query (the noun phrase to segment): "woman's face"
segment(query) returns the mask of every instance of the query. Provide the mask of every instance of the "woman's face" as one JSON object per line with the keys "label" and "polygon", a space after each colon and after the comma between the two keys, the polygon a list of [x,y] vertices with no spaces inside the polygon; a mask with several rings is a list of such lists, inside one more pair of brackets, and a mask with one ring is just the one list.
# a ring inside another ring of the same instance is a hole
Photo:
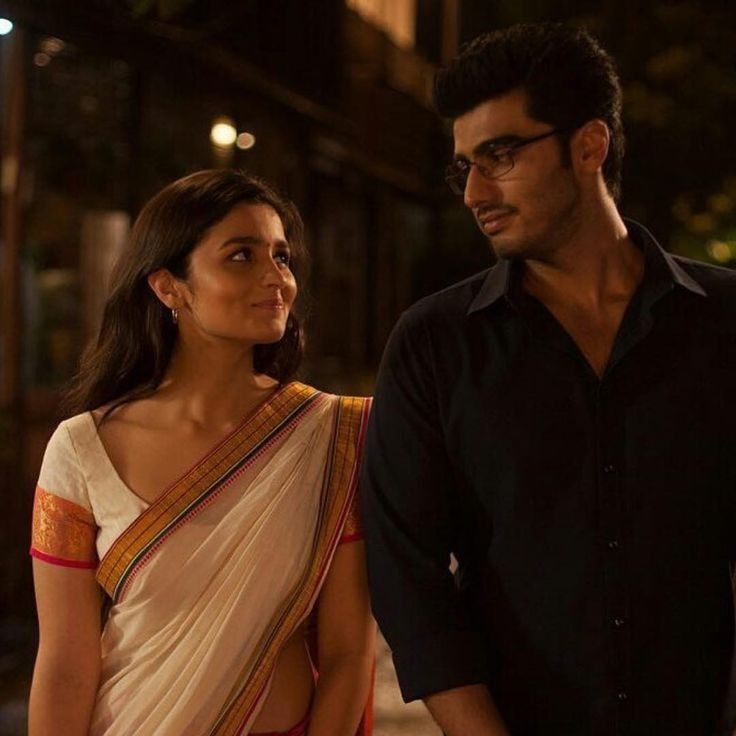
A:
{"label": "woman's face", "polygon": [[205,337],[229,339],[252,344],[272,343],[282,339],[288,316],[297,293],[296,281],[290,269],[290,250],[279,215],[270,205],[242,203],[234,207],[227,216],[212,227],[190,254],[188,276],[183,285],[182,296],[185,303],[179,311],[179,330],[193,330]]}

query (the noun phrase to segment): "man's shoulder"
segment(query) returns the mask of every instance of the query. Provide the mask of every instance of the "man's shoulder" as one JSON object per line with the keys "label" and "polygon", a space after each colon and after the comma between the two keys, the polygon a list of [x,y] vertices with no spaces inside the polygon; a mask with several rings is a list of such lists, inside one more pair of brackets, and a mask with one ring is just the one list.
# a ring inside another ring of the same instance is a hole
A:
{"label": "man's shoulder", "polygon": [[736,310],[736,270],[723,267],[679,256],[673,255],[672,257],[677,264],[681,268],[702,287],[708,297],[712,298],[724,307]]}
{"label": "man's shoulder", "polygon": [[438,320],[449,321],[465,318],[471,305],[479,290],[494,267],[491,267],[420,299],[402,313],[401,321],[406,325]]}

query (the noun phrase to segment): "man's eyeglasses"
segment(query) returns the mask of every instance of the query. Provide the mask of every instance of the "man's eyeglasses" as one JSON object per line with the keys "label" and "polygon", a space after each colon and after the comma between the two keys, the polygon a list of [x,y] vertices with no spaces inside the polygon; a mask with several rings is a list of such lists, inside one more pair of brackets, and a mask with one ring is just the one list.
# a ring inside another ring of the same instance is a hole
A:
{"label": "man's eyeglasses", "polygon": [[488,179],[497,179],[512,170],[515,164],[515,154],[522,148],[557,134],[569,132],[573,128],[556,128],[539,135],[527,138],[521,138],[509,143],[490,143],[479,151],[473,161],[462,159],[455,160],[446,168],[445,179],[453,192],[458,195],[463,195],[471,169],[475,165],[480,174]]}

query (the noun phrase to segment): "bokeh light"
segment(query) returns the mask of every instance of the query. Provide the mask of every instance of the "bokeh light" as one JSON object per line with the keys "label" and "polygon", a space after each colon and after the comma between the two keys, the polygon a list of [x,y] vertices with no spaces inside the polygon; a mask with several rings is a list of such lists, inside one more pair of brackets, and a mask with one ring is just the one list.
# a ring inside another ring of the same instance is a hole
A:
{"label": "bokeh light", "polygon": [[237,136],[237,131],[232,119],[228,117],[223,116],[215,119],[210,132],[210,140],[216,146],[222,148],[229,148],[235,143]]}
{"label": "bokeh light", "polygon": [[242,132],[237,136],[236,143],[236,147],[242,150],[247,150],[251,148],[255,145],[256,141],[255,137],[252,133],[248,132]]}

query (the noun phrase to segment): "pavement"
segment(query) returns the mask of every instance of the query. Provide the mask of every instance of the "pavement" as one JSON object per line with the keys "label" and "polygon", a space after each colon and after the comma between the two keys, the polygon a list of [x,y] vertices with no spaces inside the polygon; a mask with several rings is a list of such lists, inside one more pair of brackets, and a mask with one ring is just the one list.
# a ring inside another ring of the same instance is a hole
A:
{"label": "pavement", "polygon": [[425,706],[420,702],[405,704],[401,697],[392,662],[389,648],[384,639],[379,635],[376,648],[377,653],[374,710],[374,736],[442,736],[442,733],[431,718]]}

